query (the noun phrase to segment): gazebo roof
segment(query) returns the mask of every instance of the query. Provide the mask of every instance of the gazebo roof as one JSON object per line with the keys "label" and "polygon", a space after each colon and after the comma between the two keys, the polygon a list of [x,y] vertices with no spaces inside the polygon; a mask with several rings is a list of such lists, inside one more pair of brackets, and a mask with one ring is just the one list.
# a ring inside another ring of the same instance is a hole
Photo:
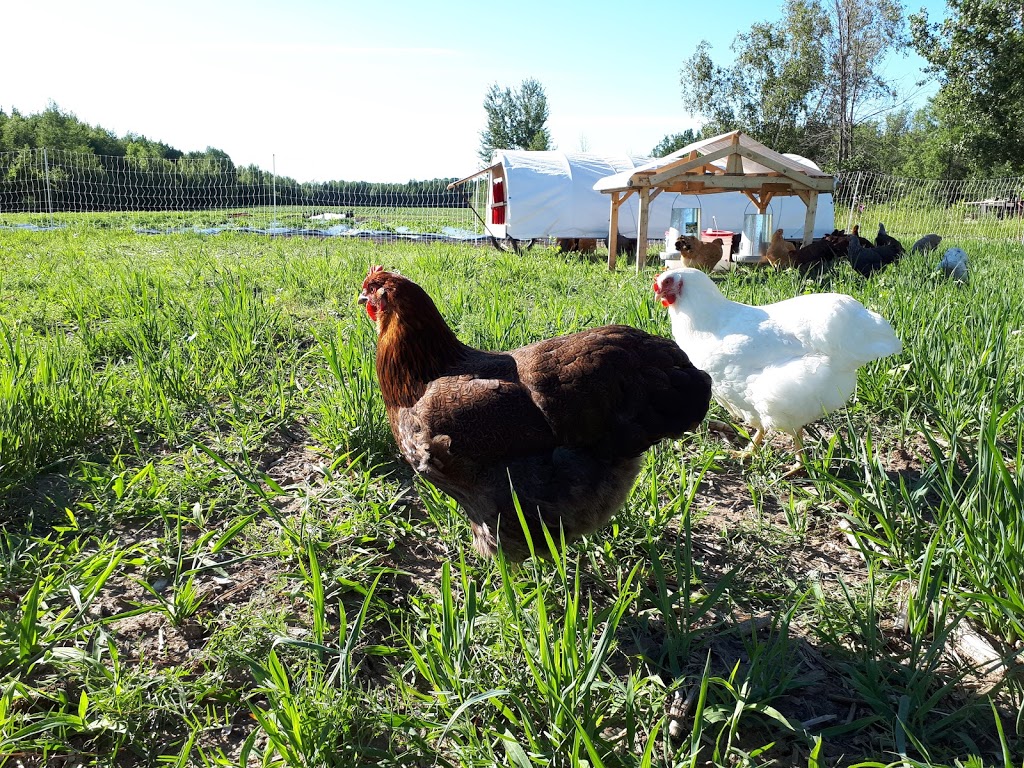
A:
{"label": "gazebo roof", "polygon": [[799,156],[779,153],[739,131],[734,131],[693,143],[664,157],[630,171],[624,171],[600,179],[594,186],[595,190],[606,193],[632,191],[643,188],[692,194],[738,191],[777,195],[800,194],[807,191],[832,192],[835,178],[825,173],[812,162]]}

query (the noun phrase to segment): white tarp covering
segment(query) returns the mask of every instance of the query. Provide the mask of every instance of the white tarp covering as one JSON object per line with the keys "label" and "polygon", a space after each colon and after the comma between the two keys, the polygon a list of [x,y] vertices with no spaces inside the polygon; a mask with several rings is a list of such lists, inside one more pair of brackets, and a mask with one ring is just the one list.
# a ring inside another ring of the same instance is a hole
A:
{"label": "white tarp covering", "polygon": [[[610,197],[594,190],[594,185],[600,179],[620,171],[630,171],[649,162],[651,158],[623,155],[613,156],[584,153],[572,154],[554,151],[497,150],[492,162],[503,169],[507,191],[507,208],[503,236],[522,240],[547,237],[578,237],[607,238],[609,229]],[[677,194],[660,195],[652,204],[650,230],[653,237],[659,237],[669,225],[672,205]],[[637,233],[638,199],[633,195],[620,209],[619,230],[622,235],[635,238]]]}
{"label": "white tarp covering", "polygon": [[[690,146],[663,158],[550,151],[496,150],[489,167],[454,184],[460,184],[486,173],[489,183],[501,179],[505,201],[502,225],[492,215],[493,194],[488,194],[488,209],[484,217],[490,234],[496,237],[523,240],[552,237],[579,237],[608,238],[610,218],[610,197],[600,190],[619,188],[638,169],[658,167],[677,159],[696,147],[705,154],[717,149],[716,137]],[[757,214],[756,208],[741,191],[699,195],[664,192],[652,199],[648,229],[650,239],[661,239],[671,224],[673,209],[689,208],[699,211],[700,230],[715,229],[742,233],[746,214]],[[783,228],[785,238],[801,239],[806,208],[798,197],[776,196],[767,208],[775,228]],[[635,193],[624,200],[619,210],[619,234],[631,238],[637,237],[639,197]],[[820,237],[832,231],[834,215],[831,195],[822,193],[819,197],[814,235]],[[757,143],[758,148],[778,158],[787,166],[812,175],[822,174],[812,162],[796,155],[780,155]],[[766,169],[758,164],[751,164],[748,173]]]}

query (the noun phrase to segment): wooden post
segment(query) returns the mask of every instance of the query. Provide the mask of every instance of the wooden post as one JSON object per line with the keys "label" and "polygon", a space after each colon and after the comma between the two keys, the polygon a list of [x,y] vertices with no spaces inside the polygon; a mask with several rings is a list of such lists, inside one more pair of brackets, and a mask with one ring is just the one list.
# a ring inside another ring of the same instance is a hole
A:
{"label": "wooden post", "polygon": [[610,271],[614,271],[616,267],[618,242],[618,221],[619,209],[622,199],[618,191],[612,191],[610,194],[610,219],[608,243],[609,252],[608,257],[608,267]]}
{"label": "wooden post", "polygon": [[741,146],[740,139],[740,131],[735,131],[730,141],[731,154],[728,155],[726,162],[726,174],[735,175],[743,175],[743,161],[742,155],[738,153]]}
{"label": "wooden post", "polygon": [[636,269],[638,273],[645,267],[647,255],[648,222],[650,206],[650,190],[646,187],[641,187],[639,191],[639,204],[637,242]]}
{"label": "wooden post", "polygon": [[808,192],[805,201],[807,209],[804,224],[804,236],[802,246],[808,246],[813,240],[814,227],[816,216],[816,212],[818,196],[818,192],[813,190]]}

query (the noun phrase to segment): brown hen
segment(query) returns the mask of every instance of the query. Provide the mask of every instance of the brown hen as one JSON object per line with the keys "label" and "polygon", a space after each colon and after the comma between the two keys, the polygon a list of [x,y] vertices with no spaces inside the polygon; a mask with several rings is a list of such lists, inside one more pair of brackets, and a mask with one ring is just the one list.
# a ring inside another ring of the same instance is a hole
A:
{"label": "brown hen", "polygon": [[700,269],[710,273],[723,258],[723,249],[724,241],[720,238],[716,238],[710,242],[705,242],[691,235],[682,235],[676,240],[675,247],[680,254],[681,260],[684,266]]}
{"label": "brown hen", "polygon": [[390,425],[402,455],[415,471],[461,504],[471,522],[474,548],[487,557],[500,546],[511,559],[522,559],[532,554],[513,501],[513,487],[532,540],[544,551],[542,522],[558,542],[560,527],[567,542],[599,528],[623,505],[642,463],[642,454],[656,443],[694,429],[706,415],[711,395],[711,377],[693,366],[675,342],[627,326],[612,325],[547,339],[507,352],[488,352],[465,345],[455,336],[425,291],[406,277],[374,267],[364,281],[360,298],[378,329],[377,374]]}
{"label": "brown hen", "polygon": [[785,268],[794,265],[791,257],[796,248],[794,244],[784,239],[782,229],[776,229],[766,250],[766,258],[769,263],[778,268]]}

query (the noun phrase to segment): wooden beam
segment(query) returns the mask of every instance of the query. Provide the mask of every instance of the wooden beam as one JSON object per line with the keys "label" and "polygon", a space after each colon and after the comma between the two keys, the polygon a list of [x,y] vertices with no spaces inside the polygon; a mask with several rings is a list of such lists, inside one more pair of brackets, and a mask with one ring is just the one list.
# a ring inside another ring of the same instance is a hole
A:
{"label": "wooden beam", "polygon": [[447,185],[446,189],[451,190],[458,186],[463,184],[482,175],[494,172],[501,168],[501,164],[498,163],[478,171],[464,178],[455,181]]}
{"label": "wooden beam", "polygon": [[[745,192],[744,185],[730,184],[720,187],[714,186],[714,181],[710,180],[697,184],[675,185],[659,187],[662,191],[683,194],[707,195],[722,194],[736,192]],[[771,192],[774,197],[795,196],[797,192],[784,185],[751,185],[750,191],[760,194]],[[727,177],[732,179],[737,177]]]}
{"label": "wooden beam", "polygon": [[[727,182],[727,186],[717,187],[714,179],[710,177],[699,182],[689,182],[685,184],[673,184],[656,188],[666,192],[686,194],[707,195],[730,193],[738,191],[744,191],[743,186]],[[775,196],[788,196],[796,194],[788,185],[771,184],[767,185],[759,185],[753,184],[750,190],[759,193],[771,192]],[[726,178],[731,180],[743,177],[718,177],[719,179]]]}
{"label": "wooden beam", "polygon": [[813,232],[816,215],[818,192],[810,192],[804,222],[804,232],[803,245],[807,247],[813,240]]}
{"label": "wooden beam", "polygon": [[648,179],[651,186],[661,186],[663,182],[710,164],[714,161],[726,157],[734,152],[734,147],[728,146],[714,152],[691,159],[682,159],[658,168]]}
{"label": "wooden beam", "polygon": [[739,154],[761,164],[798,183],[816,189],[821,189],[815,182],[826,181],[829,185],[828,189],[832,188],[834,180],[832,176],[811,176],[803,172],[789,168],[775,160],[747,148],[743,147],[737,150]]}
{"label": "wooden beam", "polygon": [[766,211],[770,202],[775,195],[775,191],[770,191],[760,190],[759,192],[747,190],[743,190],[743,194],[745,194],[757,208],[760,214],[764,214]]}
{"label": "wooden beam", "polygon": [[658,188],[668,192],[686,194],[715,194],[721,192],[732,191],[734,190],[720,190],[708,189],[704,181],[692,181],[684,183],[678,183]]}
{"label": "wooden beam", "polygon": [[651,185],[651,179],[655,172],[651,170],[636,171],[636,172],[630,176],[627,182],[627,189],[649,188]]}
{"label": "wooden beam", "polygon": [[622,202],[629,194],[623,195],[617,191],[611,191],[610,196],[611,201],[608,246],[609,250],[608,259],[608,267],[610,271],[614,271],[616,267],[618,240],[618,228],[619,208]]}
{"label": "wooden beam", "polygon": [[743,168],[742,157],[750,153],[745,153],[741,151],[740,138],[740,133],[736,132],[732,137],[731,144],[731,150],[726,163],[726,173],[732,175],[744,174]]}
{"label": "wooden beam", "polygon": [[[777,176],[745,175],[743,176],[709,176],[702,180],[706,186],[734,190],[741,190],[745,189],[758,190],[762,189],[770,190],[777,194],[796,194],[796,189],[804,188],[786,179],[782,179]],[[829,189],[817,189],[811,188],[815,191],[832,191]],[[665,185],[668,190],[672,188]]]}
{"label": "wooden beam", "polygon": [[637,240],[636,268],[637,274],[646,266],[647,250],[648,221],[650,209],[650,197],[648,189],[641,189],[639,192],[639,206]]}
{"label": "wooden beam", "polygon": [[[835,186],[835,179],[830,176],[801,176],[797,174],[787,174],[774,171],[763,172],[757,174],[723,175],[719,168],[716,178],[728,183],[726,179],[744,178],[757,179],[772,179],[776,184],[789,186],[795,189],[813,189],[817,191],[831,191]],[[748,151],[744,150],[739,153],[749,157],[757,162],[761,163],[761,158]],[[675,179],[667,179],[667,181],[657,185],[659,186],[668,186]],[[710,183],[714,183],[714,179],[705,179]]]}

